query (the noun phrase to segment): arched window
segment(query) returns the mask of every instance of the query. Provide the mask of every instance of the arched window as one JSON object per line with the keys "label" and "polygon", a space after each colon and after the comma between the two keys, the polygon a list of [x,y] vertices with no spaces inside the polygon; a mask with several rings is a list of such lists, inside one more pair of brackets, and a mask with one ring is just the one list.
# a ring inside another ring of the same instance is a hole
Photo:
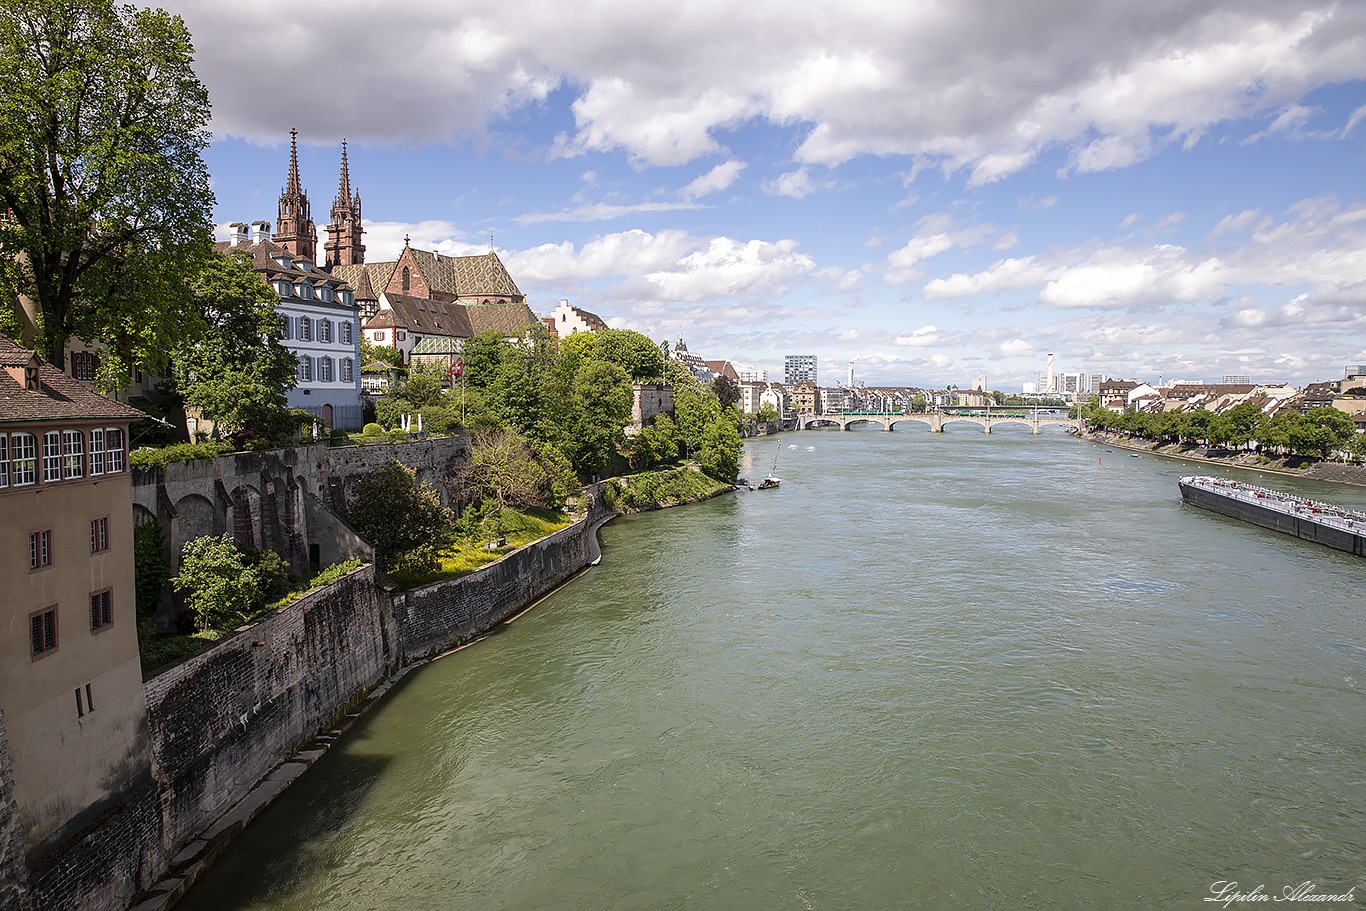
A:
{"label": "arched window", "polygon": [[352,323],[349,321],[342,321],[340,324],[341,343],[350,345],[352,342]]}
{"label": "arched window", "polygon": [[408,266],[404,266],[402,273],[402,289],[405,293],[410,290],[410,272]]}
{"label": "arched window", "polygon": [[299,317],[298,328],[298,339],[302,341],[312,341],[311,320],[307,317]]}
{"label": "arched window", "polygon": [[323,319],[318,321],[318,338],[320,342],[331,343],[331,331],[332,325],[330,320]]}

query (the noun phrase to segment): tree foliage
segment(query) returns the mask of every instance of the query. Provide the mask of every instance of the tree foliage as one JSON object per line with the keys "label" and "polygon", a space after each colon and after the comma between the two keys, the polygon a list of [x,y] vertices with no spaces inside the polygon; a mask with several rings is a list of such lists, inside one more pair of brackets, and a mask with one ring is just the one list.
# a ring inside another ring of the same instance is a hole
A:
{"label": "tree foliage", "polygon": [[295,385],[297,363],[294,354],[282,345],[283,323],[275,309],[276,297],[253,271],[249,258],[242,253],[210,255],[193,281],[194,316],[205,328],[200,337],[181,339],[172,356],[177,386],[187,405],[200,408],[215,422],[215,436],[249,428],[274,437],[290,431],[285,392]]}
{"label": "tree foliage", "polygon": [[64,347],[71,336],[107,342],[100,378],[107,384],[126,378],[133,364],[154,362],[187,328],[182,319],[194,262],[207,252],[212,194],[201,153],[208,143],[209,97],[192,69],[193,49],[184,21],[161,10],[112,5],[108,0],[8,0],[0,6],[0,204],[12,217],[0,223],[0,260],[8,260],[18,293],[31,300],[37,312],[38,345],[49,362],[64,366]]}
{"label": "tree foliage", "polygon": [[1352,418],[1341,410],[1330,407],[1314,409],[1305,414],[1288,410],[1268,419],[1255,403],[1244,403],[1219,415],[1202,409],[1186,412],[1130,412],[1118,413],[1092,402],[1082,409],[1082,415],[1091,426],[1167,442],[1180,442],[1241,448],[1253,443],[1269,452],[1326,458],[1349,449],[1356,436]]}
{"label": "tree foliage", "polygon": [[354,482],[348,504],[348,513],[352,525],[366,540],[375,545],[377,562],[382,569],[391,570],[402,562],[417,564],[429,562],[442,533],[450,525],[451,513],[441,505],[439,492],[428,482],[417,483],[416,472],[391,458],[386,464]]}
{"label": "tree foliage", "polygon": [[485,429],[473,434],[470,459],[453,479],[471,501],[492,500],[502,509],[510,507],[520,509],[533,508],[556,509],[562,506],[575,481],[573,470],[563,455],[553,446],[537,443],[514,431]]}

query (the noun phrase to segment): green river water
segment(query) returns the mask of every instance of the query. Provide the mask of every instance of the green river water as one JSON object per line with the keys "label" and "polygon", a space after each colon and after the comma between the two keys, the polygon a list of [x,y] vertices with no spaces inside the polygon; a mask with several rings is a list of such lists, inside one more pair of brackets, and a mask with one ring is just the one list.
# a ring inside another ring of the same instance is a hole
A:
{"label": "green river water", "polygon": [[[1189,464],[1112,452],[1063,434],[958,426],[946,433],[806,432],[747,443],[745,475],[762,478],[779,448],[780,490],[730,494],[704,504],[615,520],[602,529],[603,560],[496,635],[411,673],[245,833],[179,904],[179,909],[565,909],[1206,908],[1218,881],[1276,896],[1301,882],[1366,903],[1366,561],[1181,505],[1176,482]],[[1234,476],[1363,509],[1366,491],[1236,471]]]}

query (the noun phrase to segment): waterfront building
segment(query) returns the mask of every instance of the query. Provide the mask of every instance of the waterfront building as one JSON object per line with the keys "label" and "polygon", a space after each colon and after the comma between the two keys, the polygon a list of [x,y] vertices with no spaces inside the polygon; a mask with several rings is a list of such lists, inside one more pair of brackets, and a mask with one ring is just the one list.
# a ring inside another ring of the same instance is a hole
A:
{"label": "waterfront building", "polygon": [[814,383],[818,383],[818,368],[816,355],[786,355],[784,361],[784,385],[791,387],[799,383],[808,381]]}
{"label": "waterfront building", "polygon": [[0,334],[0,514],[0,544],[7,559],[0,561],[0,626],[9,633],[0,639],[0,705],[13,770],[14,796],[28,858],[34,861],[89,820],[87,810],[119,795],[149,773],[148,726],[137,639],[133,561],[132,494],[127,460],[129,424],[145,415],[105,397]]}
{"label": "waterfront building", "polygon": [[691,353],[688,349],[684,341],[681,337],[672,350],[670,356],[686,368],[693,377],[703,384],[709,384],[718,375],[709,368],[706,361],[699,356]]}
{"label": "waterfront building", "polygon": [[807,380],[798,382],[790,387],[790,395],[791,409],[802,414],[821,414],[825,412],[822,391],[813,381]]}

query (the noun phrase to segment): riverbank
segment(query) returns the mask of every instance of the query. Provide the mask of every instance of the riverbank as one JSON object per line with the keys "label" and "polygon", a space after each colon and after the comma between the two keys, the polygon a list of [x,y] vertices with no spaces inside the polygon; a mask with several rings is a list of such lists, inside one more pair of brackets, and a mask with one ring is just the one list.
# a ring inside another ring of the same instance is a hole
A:
{"label": "riverbank", "polygon": [[1146,453],[1200,464],[1234,467],[1287,476],[1366,487],[1366,466],[1298,457],[1272,458],[1256,452],[1239,452],[1179,443],[1161,444],[1115,432],[1083,432],[1078,435],[1095,443],[1136,452]]}

